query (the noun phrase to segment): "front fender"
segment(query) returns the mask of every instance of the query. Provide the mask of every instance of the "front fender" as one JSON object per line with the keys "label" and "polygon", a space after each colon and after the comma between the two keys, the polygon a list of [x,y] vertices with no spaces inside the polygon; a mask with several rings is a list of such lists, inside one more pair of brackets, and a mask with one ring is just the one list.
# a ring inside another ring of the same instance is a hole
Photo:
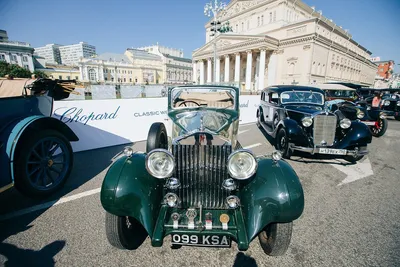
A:
{"label": "front fender", "polygon": [[335,146],[335,147],[340,149],[344,149],[352,147],[366,146],[367,144],[371,143],[372,139],[372,135],[370,130],[369,130],[368,126],[363,123],[359,122],[353,121],[349,129],[346,134]]}
{"label": "front fender", "polygon": [[277,222],[283,223],[292,221],[300,217],[304,208],[304,196],[302,186],[298,177],[294,170],[287,162],[282,160],[276,163],[272,160],[263,158],[258,163],[258,170],[254,177],[245,187],[240,193],[240,197],[245,220],[246,228],[248,234],[249,240],[254,239],[261,230],[270,223]]}
{"label": "front fender", "polygon": [[145,168],[145,154],[140,153],[136,153],[129,157],[123,156],[114,162],[109,169],[106,175],[102,185],[100,197],[103,208],[110,213],[119,216],[129,216],[134,218],[143,225],[150,237],[152,237],[161,203],[163,186],[161,179],[157,179],[149,175]]}
{"label": "front fender", "polygon": [[279,126],[284,127],[289,138],[289,142],[294,143],[298,145],[309,145],[308,138],[304,133],[302,129],[296,121],[292,119],[286,118],[280,122]]}

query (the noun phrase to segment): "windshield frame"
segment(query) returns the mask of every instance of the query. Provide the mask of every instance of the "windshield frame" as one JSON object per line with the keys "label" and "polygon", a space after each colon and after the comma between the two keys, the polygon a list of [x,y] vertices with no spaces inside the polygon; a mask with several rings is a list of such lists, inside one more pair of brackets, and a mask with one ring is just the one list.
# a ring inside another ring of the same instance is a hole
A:
{"label": "windshield frame", "polygon": [[[288,105],[299,104],[316,105],[324,106],[325,104],[325,95],[319,92],[312,91],[306,90],[290,90],[282,92],[281,93],[279,98],[282,105]],[[288,93],[294,93],[297,97],[297,93],[300,92],[304,93],[305,92],[313,94],[311,95],[317,94],[321,95],[322,103],[306,102],[284,102],[282,96],[283,94]]]}

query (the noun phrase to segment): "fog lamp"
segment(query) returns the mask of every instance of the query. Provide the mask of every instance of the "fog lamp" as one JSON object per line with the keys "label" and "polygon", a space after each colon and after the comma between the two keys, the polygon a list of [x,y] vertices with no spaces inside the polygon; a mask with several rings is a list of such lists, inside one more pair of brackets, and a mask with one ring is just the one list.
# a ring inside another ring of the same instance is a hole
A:
{"label": "fog lamp", "polygon": [[146,156],[145,165],[147,170],[152,176],[156,178],[161,178],[159,179],[170,177],[173,173],[175,166],[174,158],[172,154],[168,151],[164,149],[154,149]]}
{"label": "fog lamp", "polygon": [[309,127],[311,126],[313,121],[311,117],[304,117],[302,120],[302,125],[305,127]]}
{"label": "fog lamp", "polygon": [[340,123],[340,127],[344,129],[348,129],[351,125],[351,121],[349,119],[345,118],[341,120]]}
{"label": "fog lamp", "polygon": [[130,147],[125,147],[123,152],[125,156],[130,157],[133,153],[133,149]]}
{"label": "fog lamp", "polygon": [[167,180],[166,187],[169,189],[176,189],[180,187],[180,181],[176,178],[170,178]]}
{"label": "fog lamp", "polygon": [[234,180],[235,179],[229,178],[225,180],[224,180],[222,185],[224,189],[231,191],[235,190],[236,188],[236,184]]}
{"label": "fog lamp", "polygon": [[233,209],[237,208],[240,204],[240,201],[238,197],[233,195],[226,197],[226,201],[228,208]]}
{"label": "fog lamp", "polygon": [[275,151],[271,153],[273,154],[271,155],[273,160],[276,161],[278,161],[282,159],[282,153],[279,151]]}
{"label": "fog lamp", "polygon": [[170,207],[176,207],[179,203],[179,198],[176,194],[172,193],[169,193],[164,196],[164,204],[168,205]]}
{"label": "fog lamp", "polygon": [[228,171],[231,177],[237,179],[242,180],[247,179],[254,175],[257,169],[257,162],[254,156],[251,151],[244,149],[239,149],[231,154],[228,159]]}

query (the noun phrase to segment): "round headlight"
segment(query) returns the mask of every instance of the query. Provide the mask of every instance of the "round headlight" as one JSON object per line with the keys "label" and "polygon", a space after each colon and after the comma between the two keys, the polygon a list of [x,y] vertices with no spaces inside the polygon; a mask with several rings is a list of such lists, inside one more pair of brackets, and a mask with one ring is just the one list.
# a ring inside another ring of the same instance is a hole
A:
{"label": "round headlight", "polygon": [[398,101],[397,104],[397,106],[400,106],[400,101]]}
{"label": "round headlight", "polygon": [[340,127],[344,129],[348,129],[351,125],[351,121],[349,119],[345,118],[341,120],[340,123]]}
{"label": "round headlight", "polygon": [[365,113],[363,111],[359,110],[358,110],[357,114],[357,118],[360,119],[362,119],[365,115]]}
{"label": "round headlight", "polygon": [[313,121],[311,117],[304,117],[302,120],[302,125],[305,127],[309,127],[311,126]]}
{"label": "round headlight", "polygon": [[241,149],[234,152],[229,156],[228,161],[228,170],[231,177],[237,179],[241,180],[251,178],[249,177],[253,176],[257,169],[257,162],[254,156],[250,151]]}
{"label": "round headlight", "polygon": [[389,106],[390,105],[390,101],[386,100],[385,102],[384,100],[384,106]]}
{"label": "round headlight", "polygon": [[164,149],[157,149],[153,150],[146,156],[146,160],[145,165],[147,170],[153,177],[163,179],[161,178],[166,178],[170,177],[173,173],[175,166],[173,155],[168,151]]}

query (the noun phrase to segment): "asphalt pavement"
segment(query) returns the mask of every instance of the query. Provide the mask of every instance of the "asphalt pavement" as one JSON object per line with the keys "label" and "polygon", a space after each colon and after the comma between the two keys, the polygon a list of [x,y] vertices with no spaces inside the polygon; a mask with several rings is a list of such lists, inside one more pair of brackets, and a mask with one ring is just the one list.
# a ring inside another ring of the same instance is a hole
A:
{"label": "asphalt pavement", "polygon": [[[83,152],[75,153],[75,165],[70,179],[62,191],[50,198],[42,201],[29,199],[12,190],[0,195],[0,265],[11,266],[157,266],[250,266],[400,266],[400,159],[400,121],[390,120],[387,134],[380,138],[374,138],[369,148],[370,154],[357,164],[350,164],[343,160],[317,159],[298,154],[289,161],[301,179],[305,194],[305,209],[302,217],[294,222],[292,241],[287,254],[281,257],[269,257],[264,254],[257,239],[253,240],[249,250],[245,252],[239,252],[235,243],[228,249],[190,247],[170,249],[170,238],[166,237],[163,248],[152,248],[149,239],[136,251],[123,251],[115,249],[108,244],[105,234],[104,218],[105,214],[101,206],[98,192],[113,156],[122,150],[124,146],[119,146]],[[264,133],[253,124],[240,127],[239,138],[242,146],[250,148],[256,155],[269,154],[274,150]],[[144,141],[133,145],[135,149],[144,151],[145,147]]]}

